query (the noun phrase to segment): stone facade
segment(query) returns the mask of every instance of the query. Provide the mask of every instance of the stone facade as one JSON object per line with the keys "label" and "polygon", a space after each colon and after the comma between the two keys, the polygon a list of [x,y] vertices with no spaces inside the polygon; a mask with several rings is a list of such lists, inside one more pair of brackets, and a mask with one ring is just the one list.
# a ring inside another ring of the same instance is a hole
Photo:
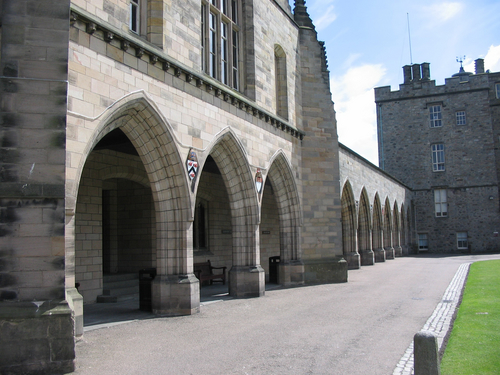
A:
{"label": "stone facade", "polygon": [[[498,185],[498,129],[499,123],[498,110],[500,102],[495,89],[500,77],[498,73],[484,72],[484,62],[478,58],[475,75],[461,71],[445,81],[445,85],[437,85],[430,78],[429,64],[416,64],[404,67],[405,81],[398,91],[391,91],[389,87],[381,87],[374,90],[377,106],[380,167],[410,187],[415,192],[415,199],[417,231],[423,242],[419,245],[425,249],[425,240],[429,252],[469,252],[498,251],[500,247],[498,232],[500,227]],[[433,159],[440,150],[443,160]],[[431,121],[431,116],[435,116],[435,121]]]}
{"label": "stone facade", "polygon": [[[270,258],[280,257],[276,281],[284,287],[348,281],[348,269],[392,259],[408,251],[412,236],[409,189],[338,143],[334,108],[331,98],[326,53],[303,2],[297,0],[293,11],[285,0],[230,1],[226,11],[219,1],[189,0],[175,1],[83,0],[61,1],[1,0],[1,101],[0,230],[0,340],[4,348],[15,339],[16,345],[1,354],[0,373],[64,373],[74,369],[74,338],[83,335],[83,305],[109,298],[109,275],[136,274],[143,269],[156,268],[152,289],[152,313],[163,316],[194,314],[200,310],[200,285],[194,273],[194,263],[210,260],[214,266],[228,267],[228,293],[237,298],[263,296],[270,277]],[[211,51],[209,20],[213,15],[218,21],[212,24],[219,45]],[[221,73],[230,65],[230,79]],[[224,35],[222,23],[233,32]],[[211,71],[212,51],[217,60]],[[220,52],[225,44],[227,55]]]}

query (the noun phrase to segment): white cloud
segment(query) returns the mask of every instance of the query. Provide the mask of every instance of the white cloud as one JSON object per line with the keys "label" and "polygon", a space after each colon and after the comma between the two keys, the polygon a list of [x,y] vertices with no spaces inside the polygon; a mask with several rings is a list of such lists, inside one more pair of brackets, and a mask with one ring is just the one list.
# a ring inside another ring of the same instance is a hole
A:
{"label": "white cloud", "polygon": [[331,82],[332,97],[335,104],[339,141],[376,165],[378,165],[378,157],[377,134],[376,115],[374,99],[374,87],[379,85],[386,72],[382,65],[367,65],[369,64],[350,68],[343,76],[337,77],[332,77]]}
{"label": "white cloud", "polygon": [[[478,56],[484,58],[485,70],[489,70],[492,72],[500,72],[500,45],[497,46],[491,45],[488,50],[485,56]],[[474,59],[467,57],[464,63],[464,67],[465,71],[475,73],[475,57]]]}
{"label": "white cloud", "polygon": [[334,22],[337,17],[337,16],[334,11],[334,5],[329,5],[327,9],[322,11],[321,16],[314,20],[314,23],[317,31],[320,31],[326,29],[330,24]]}
{"label": "white cloud", "polygon": [[485,69],[489,69],[492,72],[496,72],[500,71],[500,45],[496,46],[491,45],[485,57]]}
{"label": "white cloud", "polygon": [[424,7],[425,12],[426,16],[433,24],[436,22],[444,22],[449,20],[453,18],[459,14],[464,8],[464,4],[459,2],[444,2],[432,5]]}

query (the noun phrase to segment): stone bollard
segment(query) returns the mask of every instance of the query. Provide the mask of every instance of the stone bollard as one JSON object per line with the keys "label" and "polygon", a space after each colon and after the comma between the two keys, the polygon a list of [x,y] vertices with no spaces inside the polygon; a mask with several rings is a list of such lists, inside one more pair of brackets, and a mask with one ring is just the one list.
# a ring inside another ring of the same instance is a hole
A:
{"label": "stone bollard", "polygon": [[414,375],[440,375],[440,369],[437,337],[434,333],[427,331],[421,331],[414,335]]}

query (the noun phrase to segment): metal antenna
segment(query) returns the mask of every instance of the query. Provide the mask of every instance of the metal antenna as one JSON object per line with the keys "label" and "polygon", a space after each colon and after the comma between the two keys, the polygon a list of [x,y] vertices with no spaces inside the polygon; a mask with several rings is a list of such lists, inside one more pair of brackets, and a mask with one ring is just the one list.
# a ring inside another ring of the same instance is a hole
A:
{"label": "metal antenna", "polygon": [[412,56],[411,41],[410,28],[409,13],[407,13],[407,21],[408,29],[409,43],[410,61],[412,65],[413,63]]}

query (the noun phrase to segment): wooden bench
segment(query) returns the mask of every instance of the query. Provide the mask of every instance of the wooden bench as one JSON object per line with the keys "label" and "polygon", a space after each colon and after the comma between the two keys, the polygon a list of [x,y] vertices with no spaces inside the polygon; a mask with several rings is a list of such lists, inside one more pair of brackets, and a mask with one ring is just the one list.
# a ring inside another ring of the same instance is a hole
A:
{"label": "wooden bench", "polygon": [[[226,277],[226,267],[215,267],[211,266],[210,260],[207,260],[207,262],[199,263],[193,263],[194,269],[194,273],[200,281],[200,286],[204,281],[209,281],[211,286],[214,281],[222,281],[223,285],[225,285]],[[213,274],[213,270],[222,270],[222,273]]]}

